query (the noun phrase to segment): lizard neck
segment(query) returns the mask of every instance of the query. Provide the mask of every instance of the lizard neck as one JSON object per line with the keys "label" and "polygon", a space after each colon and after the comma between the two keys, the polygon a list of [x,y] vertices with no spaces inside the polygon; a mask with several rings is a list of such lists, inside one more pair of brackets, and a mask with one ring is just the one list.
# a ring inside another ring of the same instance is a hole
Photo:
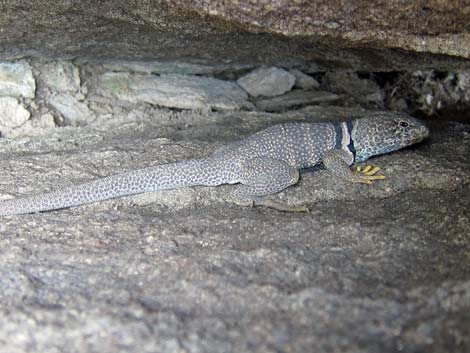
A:
{"label": "lizard neck", "polygon": [[361,162],[365,161],[370,158],[373,154],[370,147],[370,140],[373,138],[370,131],[367,128],[361,121],[360,119],[355,119],[357,120],[347,122],[352,126],[351,131],[351,138],[354,142],[355,152],[355,162]]}

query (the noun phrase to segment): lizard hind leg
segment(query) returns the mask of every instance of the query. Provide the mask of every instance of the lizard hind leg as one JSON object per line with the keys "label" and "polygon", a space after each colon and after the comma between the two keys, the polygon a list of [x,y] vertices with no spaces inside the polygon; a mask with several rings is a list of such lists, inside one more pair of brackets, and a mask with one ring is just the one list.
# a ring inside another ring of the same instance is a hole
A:
{"label": "lizard hind leg", "polygon": [[304,212],[309,210],[304,206],[295,206],[278,203],[265,197],[277,193],[298,182],[299,178],[299,173],[298,169],[290,166],[286,163],[278,160],[262,157],[247,160],[242,166],[240,176],[240,184],[235,189],[232,194],[235,203],[244,206],[253,206],[258,205],[276,209],[281,211],[294,212]]}

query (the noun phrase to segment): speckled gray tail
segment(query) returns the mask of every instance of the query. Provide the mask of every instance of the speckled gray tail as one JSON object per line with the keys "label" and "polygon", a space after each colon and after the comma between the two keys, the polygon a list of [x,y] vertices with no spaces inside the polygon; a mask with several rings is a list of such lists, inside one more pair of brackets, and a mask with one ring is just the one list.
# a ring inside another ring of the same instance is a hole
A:
{"label": "speckled gray tail", "polygon": [[213,160],[200,159],[162,165],[136,170],[99,179],[79,185],[67,187],[43,194],[3,201],[0,205],[0,215],[24,214],[70,207],[123,196],[159,190],[201,185],[209,186],[218,185],[225,182],[224,178],[218,175],[217,168]]}

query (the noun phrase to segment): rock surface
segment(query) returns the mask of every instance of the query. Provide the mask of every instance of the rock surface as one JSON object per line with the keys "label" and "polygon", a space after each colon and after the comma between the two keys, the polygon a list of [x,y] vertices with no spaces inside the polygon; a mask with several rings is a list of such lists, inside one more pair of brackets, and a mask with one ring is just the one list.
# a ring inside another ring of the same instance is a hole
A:
{"label": "rock surface", "polygon": [[271,112],[279,112],[307,105],[326,103],[331,103],[340,99],[340,96],[329,92],[320,91],[293,90],[285,94],[277,97],[259,99],[255,101],[255,105],[259,110]]}
{"label": "rock surface", "polygon": [[0,131],[2,136],[8,136],[12,129],[22,126],[30,117],[30,113],[16,98],[10,97],[0,97]]}
{"label": "rock surface", "polygon": [[35,98],[35,82],[30,65],[26,62],[0,62],[0,96]]}
{"label": "rock surface", "polygon": [[248,95],[233,82],[219,80],[214,78],[175,74],[168,74],[159,76],[109,72],[98,78],[96,93],[104,96],[134,103],[143,102],[171,108],[190,109],[206,109],[211,108],[217,110],[238,110],[252,105],[247,101]]}
{"label": "rock surface", "polygon": [[[181,189],[130,197],[55,212],[5,218],[0,223],[0,341],[5,352],[201,352],[418,352],[469,351],[470,241],[468,207],[470,203],[470,129],[452,122],[446,126],[431,126],[431,139],[421,145],[369,161],[382,167],[387,179],[370,186],[340,182],[321,169],[303,174],[300,184],[276,196],[277,200],[293,204],[306,203],[311,213],[284,213],[262,208],[241,208],[225,201],[231,187]],[[120,171],[204,155],[214,147],[285,119],[306,120],[334,120],[362,115],[361,110],[313,107],[280,115],[250,112],[204,113],[155,111],[140,121],[128,116],[108,121],[98,121],[86,127],[61,129],[42,139],[0,140],[0,152],[9,159],[2,169],[1,193],[3,197],[47,190]]]}
{"label": "rock surface", "polygon": [[68,94],[58,94],[51,97],[49,102],[63,117],[67,125],[79,125],[92,122],[96,118],[93,112],[89,108],[86,102],[79,101],[76,97]]}
{"label": "rock surface", "polygon": [[253,97],[263,96],[270,97],[281,95],[291,90],[296,81],[295,76],[284,70],[276,67],[265,68],[261,67],[239,78],[237,82],[241,87]]}
{"label": "rock surface", "polygon": [[320,87],[320,84],[312,77],[308,75],[297,69],[290,69],[289,72],[290,73],[295,76],[295,87],[298,88],[308,90],[316,89]]}
{"label": "rock surface", "polygon": [[[470,66],[463,58],[470,58],[470,27],[468,19],[470,8],[466,0],[424,2],[417,0],[408,1],[405,7],[402,0],[382,1],[349,1],[309,0],[291,1],[279,0],[262,2],[249,0],[232,1],[184,0],[140,0],[138,4],[122,0],[99,1],[85,0],[81,1],[13,0],[0,3],[0,59],[15,59],[23,57],[45,57],[137,60],[151,58],[171,61],[184,59],[199,64],[219,64],[223,63],[260,65],[295,66],[315,61],[324,69],[339,67],[361,70],[389,71],[404,68],[453,68]],[[408,55],[406,51],[411,51],[415,55]]]}
{"label": "rock surface", "polygon": [[370,78],[361,78],[357,72],[352,72],[336,71],[327,73],[323,79],[323,87],[329,90],[343,94],[346,94],[357,99],[359,103],[364,104],[372,102],[377,103],[379,107],[383,106],[383,99],[384,99],[382,90],[374,80]]}
{"label": "rock surface", "polygon": [[48,87],[57,92],[77,92],[80,88],[81,83],[80,80],[79,68],[70,61],[51,61],[44,64],[37,64],[38,69],[41,73],[41,78]]}

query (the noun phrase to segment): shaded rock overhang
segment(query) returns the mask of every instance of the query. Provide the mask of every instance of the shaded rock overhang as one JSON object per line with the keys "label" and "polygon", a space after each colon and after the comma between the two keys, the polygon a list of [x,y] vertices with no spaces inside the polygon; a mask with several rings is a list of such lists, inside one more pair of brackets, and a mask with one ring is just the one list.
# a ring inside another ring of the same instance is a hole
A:
{"label": "shaded rock overhang", "polygon": [[73,1],[19,0],[0,3],[0,60],[10,60],[25,57],[78,58],[140,60],[150,59],[191,61],[209,63],[221,62],[287,65],[300,65],[306,62],[316,62],[321,68],[384,71],[422,68],[455,69],[470,67],[470,21],[470,7],[463,1],[408,1],[405,5],[399,0],[385,1],[275,1],[262,2],[252,1],[154,1],[150,0],[132,1],[117,0],[105,1]]}

